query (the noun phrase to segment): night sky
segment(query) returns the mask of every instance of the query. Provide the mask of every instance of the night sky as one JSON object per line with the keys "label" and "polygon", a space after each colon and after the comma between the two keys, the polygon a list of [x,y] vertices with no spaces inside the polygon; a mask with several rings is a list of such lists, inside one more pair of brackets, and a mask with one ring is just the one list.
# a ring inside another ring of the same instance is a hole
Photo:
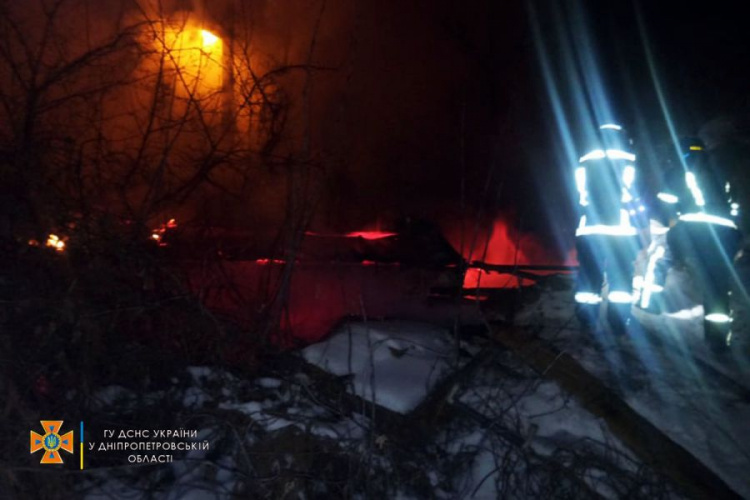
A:
{"label": "night sky", "polygon": [[[580,115],[576,111],[576,99],[592,100],[585,89],[572,84],[562,56],[584,34],[595,66],[578,65],[578,76],[593,69],[599,72],[602,94],[612,108],[614,117],[628,128],[635,140],[645,179],[651,178],[670,147],[668,123],[656,91],[657,81],[677,136],[694,135],[710,120],[731,117],[742,132],[748,107],[748,72],[744,63],[750,49],[740,7],[730,2],[714,2],[697,7],[672,2],[592,1],[560,2],[437,2],[364,2],[359,6],[356,51],[350,84],[345,91],[350,103],[347,113],[355,137],[346,137],[348,165],[338,172],[332,187],[338,194],[328,216],[320,219],[346,226],[412,214],[443,221],[455,219],[456,214],[500,213],[532,231],[547,234],[553,229],[564,239],[574,219],[572,173],[547,91],[550,75],[558,86],[571,135],[577,138]],[[539,61],[544,52],[552,69],[546,80]],[[532,23],[536,22],[541,36],[535,36]]]}

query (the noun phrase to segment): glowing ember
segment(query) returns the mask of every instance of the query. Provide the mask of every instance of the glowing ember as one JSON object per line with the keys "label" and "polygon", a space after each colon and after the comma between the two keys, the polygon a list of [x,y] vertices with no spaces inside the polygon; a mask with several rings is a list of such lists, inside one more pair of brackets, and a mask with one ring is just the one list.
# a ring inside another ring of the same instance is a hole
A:
{"label": "glowing ember", "polygon": [[279,259],[275,259],[261,258],[263,259],[258,259],[257,258],[256,263],[260,265],[266,265],[271,263],[276,264],[283,264],[287,261]]}
{"label": "glowing ember", "polygon": [[158,228],[154,229],[151,235],[151,239],[157,242],[161,246],[167,246],[167,243],[163,241],[163,237],[168,230],[176,228],[177,224],[175,219],[170,219],[167,223],[161,224]]}
{"label": "glowing ember", "polygon": [[472,301],[484,301],[488,300],[488,296],[486,295],[479,295],[467,294],[463,296],[464,299]]}
{"label": "glowing ember", "polygon": [[46,242],[46,246],[54,249],[59,252],[63,252],[65,249],[65,242],[58,237],[58,236],[54,234],[50,234]]}

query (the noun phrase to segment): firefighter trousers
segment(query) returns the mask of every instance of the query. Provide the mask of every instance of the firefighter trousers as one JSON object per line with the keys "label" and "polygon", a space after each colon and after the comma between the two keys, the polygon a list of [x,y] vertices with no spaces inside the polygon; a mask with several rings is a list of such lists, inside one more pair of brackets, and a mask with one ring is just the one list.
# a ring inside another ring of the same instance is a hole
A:
{"label": "firefighter trousers", "polygon": [[733,271],[733,259],[739,248],[741,237],[740,232],[735,228],[709,223],[680,221],[667,233],[667,239],[674,261],[683,264],[689,269],[702,292],[705,317],[709,322],[713,316],[723,322],[725,316],[732,316],[729,302]]}
{"label": "firefighter trousers", "polygon": [[[610,315],[616,312],[622,322],[627,320],[633,300],[632,286],[633,264],[638,251],[639,241],[638,236],[591,234],[576,237],[576,248],[578,256],[579,268],[576,290],[576,299],[580,311],[579,318],[596,318],[599,304],[606,298],[609,303]],[[601,295],[605,279],[608,286],[607,298]],[[617,326],[618,332],[623,325],[612,325],[612,316],[610,316],[610,325]]]}

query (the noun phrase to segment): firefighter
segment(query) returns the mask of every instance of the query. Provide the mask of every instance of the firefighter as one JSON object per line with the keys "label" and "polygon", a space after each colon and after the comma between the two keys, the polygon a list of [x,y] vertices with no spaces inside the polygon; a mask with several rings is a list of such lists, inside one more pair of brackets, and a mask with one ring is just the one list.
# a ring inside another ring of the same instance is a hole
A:
{"label": "firefighter", "polygon": [[[664,187],[656,197],[671,208],[666,211],[672,222],[666,238],[668,249],[660,253],[670,256],[674,263],[686,267],[702,290],[704,311],[704,337],[709,346],[717,352],[725,351],[731,336],[732,312],[730,306],[731,284],[734,257],[739,249],[741,237],[735,221],[739,213],[739,205],[733,197],[731,185],[726,176],[717,165],[713,165],[700,139],[690,137],[680,140],[679,149],[682,157],[680,164],[667,174]],[[644,279],[644,292],[640,301],[642,307],[648,288],[658,295],[663,288],[663,279],[666,273],[657,271],[667,267],[650,261]],[[653,274],[649,275],[648,268],[656,270]]]}
{"label": "firefighter", "polygon": [[654,314],[661,313],[665,306],[662,297],[668,271],[674,263],[667,241],[667,234],[670,228],[676,224],[679,213],[678,194],[684,185],[684,169],[680,164],[666,171],[658,184],[661,189],[656,193],[651,193],[652,198],[649,210],[650,221],[649,240],[645,255],[645,261],[634,278],[633,285],[635,296],[635,306]]}
{"label": "firefighter", "polygon": [[[578,318],[585,327],[592,327],[596,322],[601,304],[607,302],[607,318],[611,331],[617,336],[625,333],[634,297],[632,291],[632,269],[639,245],[638,231],[636,219],[642,209],[634,191],[636,157],[632,150],[632,142],[620,125],[609,123],[599,126],[595,142],[580,159],[575,174],[581,215],[576,234],[576,247],[579,264],[579,271],[575,294]],[[606,279],[606,296],[601,292]]]}

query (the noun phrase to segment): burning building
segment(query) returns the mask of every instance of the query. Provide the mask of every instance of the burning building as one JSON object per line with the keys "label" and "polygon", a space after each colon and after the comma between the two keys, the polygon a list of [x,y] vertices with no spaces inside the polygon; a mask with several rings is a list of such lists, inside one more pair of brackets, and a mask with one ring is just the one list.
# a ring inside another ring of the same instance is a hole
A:
{"label": "burning building", "polygon": [[[503,10],[484,5],[456,11],[448,1],[428,10],[399,3],[353,5],[339,0],[312,5],[296,0],[284,3],[226,1],[70,0],[47,12],[44,2],[5,6],[0,16],[4,29],[2,71],[5,112],[0,138],[5,155],[2,229],[10,239],[44,241],[59,228],[68,228],[52,244],[57,251],[86,248],[94,239],[119,231],[164,245],[170,219],[196,236],[179,244],[196,249],[210,231],[242,233],[254,269],[279,269],[280,289],[305,289],[288,276],[309,264],[295,264],[300,252],[325,241],[335,248],[344,240],[314,235],[355,233],[380,222],[402,242],[406,234],[395,223],[412,218],[433,220],[447,234],[454,248],[449,264],[461,271],[463,260],[489,260],[479,250],[491,231],[495,239],[488,247],[496,264],[523,264],[535,241],[514,241],[521,228],[510,234],[507,220],[498,220],[499,209],[517,200],[503,184],[506,175],[520,176],[520,145],[510,146],[500,155],[495,148],[515,144],[524,131],[498,122],[519,101],[512,98],[525,67],[513,58],[487,64],[493,48],[520,35]],[[434,264],[422,241],[412,240],[412,254],[385,258],[355,257],[356,266],[382,268],[381,276],[389,273],[392,262],[429,268]],[[474,251],[457,243],[463,238],[477,240]],[[496,93],[496,84],[509,85],[509,95]],[[501,66],[515,68],[513,79],[500,70]],[[497,168],[489,166],[500,156],[503,164]],[[497,23],[508,29],[494,35]],[[470,33],[464,29],[469,23],[478,28]],[[451,229],[459,219],[464,230]]]}

